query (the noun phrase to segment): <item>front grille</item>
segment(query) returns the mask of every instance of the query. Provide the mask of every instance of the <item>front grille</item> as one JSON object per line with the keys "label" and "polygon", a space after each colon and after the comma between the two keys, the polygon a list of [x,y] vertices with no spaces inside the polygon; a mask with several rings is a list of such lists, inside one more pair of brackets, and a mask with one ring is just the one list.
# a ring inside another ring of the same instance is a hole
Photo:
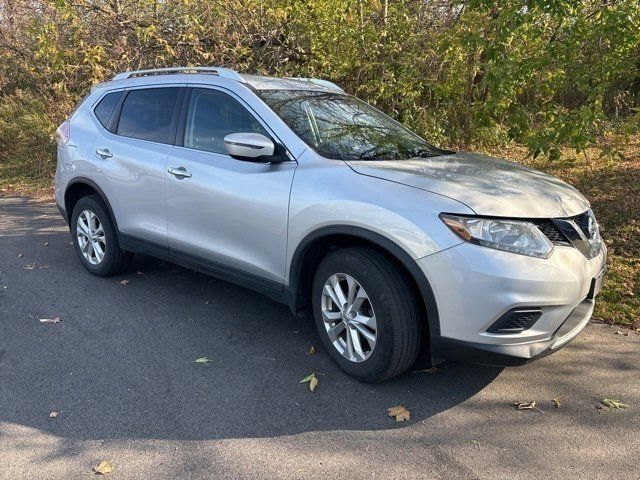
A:
{"label": "front grille", "polygon": [[488,328],[487,332],[492,333],[519,333],[532,327],[542,314],[541,309],[537,307],[531,308],[524,308],[520,307],[509,311],[503,315]]}
{"label": "front grille", "polygon": [[569,218],[567,219],[575,222],[585,235],[588,239],[590,237],[589,226],[589,217],[587,212]]}
{"label": "front grille", "polygon": [[566,237],[551,220],[545,220],[533,220],[533,222],[551,242],[555,245],[570,245],[569,241]]}

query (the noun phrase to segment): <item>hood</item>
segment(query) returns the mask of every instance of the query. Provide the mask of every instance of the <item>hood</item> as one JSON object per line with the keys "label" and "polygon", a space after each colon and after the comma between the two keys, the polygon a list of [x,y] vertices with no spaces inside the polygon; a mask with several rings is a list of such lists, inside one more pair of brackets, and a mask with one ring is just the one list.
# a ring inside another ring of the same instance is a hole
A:
{"label": "hood", "polygon": [[449,197],[465,204],[479,215],[522,218],[544,218],[567,217],[582,213],[589,208],[589,202],[576,189],[564,182],[544,173],[510,162],[478,154],[463,153],[405,160],[364,161],[360,160],[347,162],[357,173],[388,180]]}

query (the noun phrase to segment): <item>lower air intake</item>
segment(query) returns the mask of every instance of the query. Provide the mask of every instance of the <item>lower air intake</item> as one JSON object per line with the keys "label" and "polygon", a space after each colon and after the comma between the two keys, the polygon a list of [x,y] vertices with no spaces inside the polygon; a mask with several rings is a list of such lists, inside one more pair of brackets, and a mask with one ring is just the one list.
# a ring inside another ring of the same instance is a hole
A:
{"label": "lower air intake", "polygon": [[540,308],[523,308],[521,307],[510,310],[500,317],[487,331],[489,333],[501,333],[505,334],[512,333],[519,333],[532,327],[541,316],[542,312]]}

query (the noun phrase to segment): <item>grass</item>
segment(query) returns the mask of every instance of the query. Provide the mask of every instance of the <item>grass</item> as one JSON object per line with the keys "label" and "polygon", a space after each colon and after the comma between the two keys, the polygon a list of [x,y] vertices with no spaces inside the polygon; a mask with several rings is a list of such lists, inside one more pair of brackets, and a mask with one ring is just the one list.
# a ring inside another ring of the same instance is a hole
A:
{"label": "grass", "polygon": [[[626,142],[623,149],[624,159],[611,156],[600,158],[597,149],[579,155],[567,150],[560,161],[550,162],[543,159],[526,159],[526,149],[516,146],[501,150],[493,149],[486,153],[505,158],[512,159],[549,173],[565,180],[580,190],[590,200],[601,227],[603,237],[609,249],[609,267],[604,287],[596,303],[595,317],[608,323],[640,328],[640,135]],[[52,177],[36,179],[20,175],[14,165],[0,163],[0,194],[15,194],[31,196],[41,200],[53,200]]]}

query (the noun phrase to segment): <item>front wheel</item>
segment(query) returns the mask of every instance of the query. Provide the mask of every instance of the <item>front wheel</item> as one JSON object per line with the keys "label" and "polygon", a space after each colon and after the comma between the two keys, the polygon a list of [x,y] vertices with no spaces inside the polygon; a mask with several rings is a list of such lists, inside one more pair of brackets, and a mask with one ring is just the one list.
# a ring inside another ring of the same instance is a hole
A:
{"label": "front wheel", "polygon": [[72,213],[70,226],[75,250],[80,260],[88,271],[99,276],[108,276],[123,272],[130,268],[133,260],[133,254],[120,248],[115,228],[107,209],[99,197],[95,196],[88,196],[80,199],[75,206]]}
{"label": "front wheel", "polygon": [[403,272],[385,255],[371,248],[355,247],[336,251],[329,254],[322,260],[314,276],[312,296],[314,317],[323,345],[336,362],[350,375],[362,381],[373,382],[385,380],[403,373],[416,359],[420,350],[421,328],[420,315],[415,291]]}

